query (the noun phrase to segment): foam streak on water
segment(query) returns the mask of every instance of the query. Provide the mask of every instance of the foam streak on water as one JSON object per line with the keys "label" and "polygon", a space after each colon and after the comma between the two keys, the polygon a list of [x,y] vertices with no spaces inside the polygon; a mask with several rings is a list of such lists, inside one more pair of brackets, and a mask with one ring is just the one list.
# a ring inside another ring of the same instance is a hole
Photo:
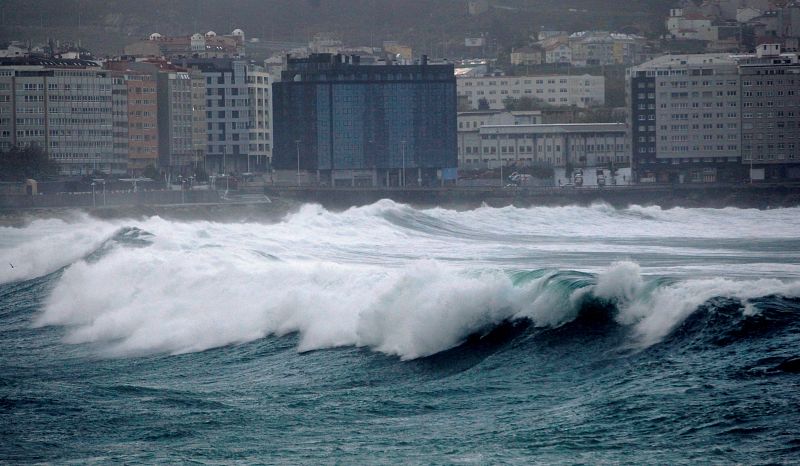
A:
{"label": "foam streak on water", "polygon": [[[420,405],[434,403],[437,421],[446,429],[471,421],[481,432],[499,414],[510,431],[477,443],[455,442],[449,454],[432,445],[431,457],[441,461],[531,460],[526,448],[544,448],[557,463],[581,452],[584,439],[561,437],[551,450],[532,436],[512,450],[496,450],[492,443],[533,429],[518,407],[539,418],[552,406],[594,412],[575,425],[561,412],[537,427],[552,434],[568,424],[603,431],[628,418],[634,437],[652,434],[637,416],[664,416],[663,424],[680,423],[676,413],[655,407],[680,403],[667,395],[694,382],[715,386],[705,377],[716,372],[737,404],[748,398],[748,383],[735,382],[715,364],[722,357],[708,348],[728,347],[740,374],[785,374],[762,388],[778,403],[796,402],[783,389],[796,355],[783,341],[796,321],[800,303],[800,209],[736,210],[589,207],[419,210],[388,201],[335,213],[310,204],[276,223],[175,222],[153,217],[145,220],[95,220],[81,215],[70,220],[35,220],[24,228],[0,228],[0,319],[4,319],[2,364],[10,375],[0,375],[0,394],[12,411],[33,415],[28,429],[49,428],[24,402],[27,388],[15,384],[26,376],[37,382],[31,396],[58,402],[76,394],[103,398],[104,390],[126,384],[159,387],[188,400],[209,398],[240,412],[234,431],[252,423],[247,416],[274,416],[276,411],[304,406],[325,414],[324,398],[352,385],[354,402],[412,392],[405,408],[386,406],[372,414],[390,425],[396,418],[393,410],[421,416]],[[333,436],[327,443],[321,430],[284,427],[286,436],[356,448],[386,440],[373,436],[366,444],[343,436],[342,425],[329,426]],[[500,387],[516,387],[504,400],[485,401],[493,407],[469,421],[458,413],[492,393],[481,389],[487,377]],[[16,444],[0,452],[30,461],[22,431],[9,430]],[[266,401],[260,396],[242,404],[229,399],[255,396],[252,386],[270,386],[285,398]],[[308,389],[322,399],[310,403],[291,380],[299,374],[310,376]],[[111,403],[130,410],[139,392],[114,392]],[[63,371],[78,366],[86,381],[68,388],[46,380],[75,380]],[[274,453],[278,459],[309,459],[316,456],[300,447]],[[773,439],[772,454],[786,459],[794,439]],[[68,434],[39,459],[52,460],[70,443]],[[404,430],[411,445],[424,442],[415,421]],[[617,419],[604,403],[620,403],[635,410]],[[717,459],[748,461],[748,450],[732,450]],[[203,428],[177,423],[182,436],[203,435]],[[120,367],[142,364],[142,370],[119,376]],[[419,384],[407,386],[409,373],[421,370]],[[312,412],[298,414],[305,422],[322,423]],[[704,435],[688,435],[700,452]],[[149,460],[117,452],[116,460]],[[256,452],[237,457],[245,462],[261,458]],[[119,421],[126,425],[146,421],[135,416]],[[89,420],[100,406],[88,400]],[[440,394],[435,402],[426,398],[431,389]],[[662,456],[663,462],[685,459],[683,456]],[[425,384],[444,376],[443,386]],[[390,385],[370,381],[374,373]],[[364,421],[364,412],[345,422]],[[192,414],[219,409],[192,408]],[[213,387],[212,395],[195,384]]]}

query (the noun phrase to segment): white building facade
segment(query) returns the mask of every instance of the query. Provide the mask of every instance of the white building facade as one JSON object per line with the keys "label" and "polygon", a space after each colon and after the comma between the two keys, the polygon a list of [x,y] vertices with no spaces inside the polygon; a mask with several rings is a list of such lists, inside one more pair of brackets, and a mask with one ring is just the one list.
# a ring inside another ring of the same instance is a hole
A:
{"label": "white building facade", "polygon": [[252,171],[257,167],[269,166],[272,155],[272,79],[269,73],[255,67],[249,67],[247,74],[247,84],[250,107],[250,123],[248,161],[248,171]]}
{"label": "white building facade", "polygon": [[618,167],[627,166],[629,162],[630,147],[627,141],[625,123],[590,123],[588,124],[536,124],[486,125],[479,128],[477,140],[473,140],[471,151],[464,150],[463,159],[464,167],[479,168],[495,168],[499,166],[509,166],[522,167],[534,165],[546,165],[554,167],[564,167],[568,164],[577,167],[613,166]]}
{"label": "white building facade", "polygon": [[126,168],[124,162],[115,165],[113,145],[112,80],[110,71],[100,69],[96,63],[80,60],[22,58],[6,63],[0,63],[0,150],[7,150],[14,146],[22,147],[36,145],[46,151],[52,159],[59,164],[61,173],[67,175],[80,175],[100,171],[108,173],[124,173]]}
{"label": "white building facade", "polygon": [[482,158],[480,128],[489,125],[526,125],[542,123],[542,111],[529,111],[515,112],[496,110],[478,111],[460,112],[457,119],[458,125],[458,151],[460,168],[470,169],[481,168],[487,165]]}
{"label": "white building facade", "polygon": [[488,105],[488,109],[505,109],[504,100],[508,98],[518,99],[525,97],[531,98],[553,106],[573,106],[583,108],[594,106],[602,106],[605,102],[605,80],[604,76],[583,75],[577,76],[558,75],[554,76],[508,76],[464,77],[457,80],[457,95],[466,97],[473,109],[485,109]]}

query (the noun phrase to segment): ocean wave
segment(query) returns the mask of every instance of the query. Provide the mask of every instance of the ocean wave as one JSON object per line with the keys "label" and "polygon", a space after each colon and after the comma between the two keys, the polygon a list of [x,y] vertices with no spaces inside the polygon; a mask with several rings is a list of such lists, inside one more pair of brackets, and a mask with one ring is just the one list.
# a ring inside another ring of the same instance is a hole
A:
{"label": "ocean wave", "polygon": [[[345,346],[365,347],[408,360],[440,353],[506,322],[528,321],[535,328],[555,328],[571,322],[596,303],[613,309],[613,321],[627,332],[628,345],[641,349],[659,343],[711,299],[726,298],[741,304],[741,314],[759,313],[758,299],[768,296],[798,297],[800,285],[790,277],[764,278],[761,270],[745,274],[747,262],[737,269],[735,277],[703,276],[701,272],[733,269],[729,257],[738,255],[753,263],[774,262],[770,245],[779,244],[784,255],[797,226],[797,208],[768,211],[729,209],[661,209],[653,206],[616,209],[604,204],[581,207],[488,208],[460,211],[439,208],[420,210],[388,200],[335,213],[316,205],[306,205],[274,224],[195,222],[173,222],[156,217],[140,220],[101,221],[84,215],[75,221],[38,220],[21,229],[2,229],[0,258],[15,268],[0,268],[0,283],[18,282],[60,271],[52,280],[52,290],[35,324],[66,326],[66,342],[94,344],[104,354],[115,356],[154,353],[186,353],[251,341],[271,335],[299,334],[299,351]],[[653,264],[664,264],[671,253],[687,258],[699,252],[720,261],[709,263],[680,261],[684,274],[662,279],[625,256],[632,250]],[[747,251],[747,239],[763,233],[762,241],[776,240]],[[658,242],[670,235],[681,238],[666,245]],[[714,245],[713,237],[724,243],[725,251]]]}
{"label": "ocean wave", "polygon": [[23,228],[0,227],[0,284],[27,280],[49,274],[77,261],[101,247],[120,227],[112,223],[98,221],[84,214],[78,214],[70,220],[54,219],[36,219]]}
{"label": "ocean wave", "polygon": [[599,275],[549,270],[532,271],[525,274],[496,271],[465,271],[433,261],[420,261],[399,270],[318,262],[288,263],[244,257],[228,257],[224,249],[207,250],[203,257],[182,252],[147,254],[142,251],[120,248],[94,262],[81,261],[64,270],[35,325],[62,325],[67,327],[66,342],[98,344],[105,355],[122,356],[159,352],[184,353],[247,342],[273,335],[299,334],[299,352],[343,346],[365,347],[406,360],[429,356],[462,344],[470,335],[492,329],[503,322],[525,319],[537,327],[555,328],[574,320],[587,305],[597,301],[614,307],[614,321],[630,331],[629,344],[640,349],[660,342],[702,305],[719,296],[740,301],[742,314],[754,312],[748,301],[770,295],[800,297],[800,283],[775,280],[740,281],[721,279],[693,280],[672,282],[644,278],[635,263],[619,262]]}

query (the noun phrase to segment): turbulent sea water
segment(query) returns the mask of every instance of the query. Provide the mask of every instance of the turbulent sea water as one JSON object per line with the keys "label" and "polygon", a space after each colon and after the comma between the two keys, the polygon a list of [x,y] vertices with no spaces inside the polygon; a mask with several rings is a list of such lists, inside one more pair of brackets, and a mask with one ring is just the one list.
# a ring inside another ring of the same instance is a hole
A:
{"label": "turbulent sea water", "polygon": [[175,222],[156,217],[142,220],[100,220],[78,214],[70,219],[38,219],[22,228],[0,228],[0,462],[149,463],[468,463],[800,463],[800,209],[751,210],[638,207],[482,208],[474,210],[418,209],[383,201],[337,213],[310,204],[274,223]]}

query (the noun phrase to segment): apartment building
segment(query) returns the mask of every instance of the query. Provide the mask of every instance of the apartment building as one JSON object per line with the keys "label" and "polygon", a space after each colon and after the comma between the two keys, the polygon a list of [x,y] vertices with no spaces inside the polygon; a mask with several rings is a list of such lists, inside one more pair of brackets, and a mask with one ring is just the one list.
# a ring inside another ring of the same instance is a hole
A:
{"label": "apartment building", "polygon": [[[177,174],[190,174],[202,158],[205,143],[204,115],[198,116],[198,98],[205,99],[205,81],[202,75],[159,58],[141,61],[114,61],[106,63],[106,67],[123,77],[127,90],[129,149],[129,171],[139,175],[149,164]],[[202,144],[203,150],[198,149],[198,136]],[[196,133],[201,123],[203,134]]]}
{"label": "apartment building", "polygon": [[127,73],[125,79],[127,90],[128,122],[128,172],[138,173],[150,165],[157,166],[159,153],[157,83],[153,77],[147,74]]}
{"label": "apartment building", "polygon": [[800,179],[800,61],[797,53],[781,53],[780,44],[765,44],[758,47],[755,55],[739,57],[739,69],[741,77],[741,92],[742,108],[741,119],[742,141],[742,163],[753,168],[752,176],[757,179],[779,180],[784,179]]}
{"label": "apartment building", "polygon": [[739,181],[743,176],[740,160],[741,143],[740,112],[740,83],[736,61],[731,56],[719,54],[699,54],[695,55],[666,55],[627,70],[627,93],[634,176],[639,182],[696,182]]}
{"label": "apartment building", "polygon": [[193,159],[191,163],[197,168],[201,167],[206,170],[207,125],[206,120],[206,80],[201,71],[195,70],[189,70],[189,74],[191,82],[192,122],[192,145]]}
{"label": "apartment building", "polygon": [[257,167],[260,169],[270,167],[272,154],[272,80],[270,74],[260,68],[252,66],[248,68],[247,79],[247,85],[250,107],[250,124],[248,158],[248,172]]}
{"label": "apartment building", "polygon": [[207,131],[206,156],[207,170],[217,173],[236,171],[241,172],[247,171],[248,158],[250,143],[250,106],[247,79],[247,64],[243,61],[228,59],[188,59],[177,61],[179,65],[191,70],[199,71],[205,79],[206,93],[206,123]]}
{"label": "apartment building", "polygon": [[229,35],[219,35],[213,31],[209,31],[204,34],[195,33],[190,36],[169,36],[158,33],[153,33],[145,40],[141,40],[127,45],[124,49],[125,55],[142,58],[161,58],[176,59],[193,57],[204,58],[237,58],[245,56],[245,33],[240,29],[235,29]]}
{"label": "apartment building", "polygon": [[644,37],[634,35],[601,31],[583,31],[569,35],[569,43],[571,50],[571,62],[573,66],[590,66],[624,64],[629,65],[640,63],[643,54],[645,41]]}
{"label": "apartment building", "polygon": [[504,100],[509,98],[516,99],[524,97],[532,98],[553,106],[574,106],[584,108],[592,106],[605,105],[605,80],[604,76],[581,75],[577,76],[563,75],[553,76],[505,76],[461,77],[457,79],[457,94],[468,100],[473,109],[479,110],[490,109],[505,109]]}
{"label": "apartment building", "polygon": [[128,91],[123,73],[116,72],[112,72],[112,100],[113,142],[113,157],[114,163],[124,163],[127,167],[129,164],[129,157],[128,122],[129,118],[128,111],[128,101],[127,97]]}
{"label": "apartment building", "polygon": [[125,173],[126,165],[115,158],[113,144],[112,79],[110,72],[102,69],[94,62],[82,60],[50,59],[24,57],[0,59],[0,150],[7,150],[13,146],[37,145],[46,150],[51,158],[58,163],[62,174],[82,175],[100,171],[107,173]]}

